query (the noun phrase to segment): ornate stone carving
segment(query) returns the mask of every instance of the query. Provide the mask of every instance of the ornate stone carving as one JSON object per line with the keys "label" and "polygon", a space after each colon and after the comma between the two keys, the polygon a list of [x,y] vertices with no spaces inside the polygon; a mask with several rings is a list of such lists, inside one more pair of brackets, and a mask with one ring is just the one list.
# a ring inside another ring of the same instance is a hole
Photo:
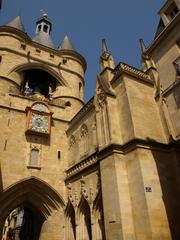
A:
{"label": "ornate stone carving", "polygon": [[88,133],[88,129],[86,125],[84,123],[81,128],[81,137],[83,137],[87,135]]}
{"label": "ornate stone carving", "polygon": [[107,97],[105,93],[100,86],[99,88],[98,86],[97,93],[97,102],[99,107],[102,108],[106,103],[106,101]]}
{"label": "ornate stone carving", "polygon": [[69,145],[70,149],[76,142],[76,140],[74,136],[74,135],[71,135],[70,139],[69,140]]}

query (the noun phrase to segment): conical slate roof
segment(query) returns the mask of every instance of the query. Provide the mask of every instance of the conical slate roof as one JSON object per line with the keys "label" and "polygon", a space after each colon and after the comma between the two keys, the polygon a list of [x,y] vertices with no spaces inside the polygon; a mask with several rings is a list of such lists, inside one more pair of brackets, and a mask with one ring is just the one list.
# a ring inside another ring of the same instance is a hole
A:
{"label": "conical slate roof", "polygon": [[51,48],[55,49],[55,46],[49,34],[45,32],[38,32],[33,38],[32,40],[35,42],[39,43],[40,44],[48,47]]}
{"label": "conical slate roof", "polygon": [[76,51],[72,44],[67,36],[65,36],[65,37],[61,44],[60,45],[59,50],[69,50]]}
{"label": "conical slate roof", "polygon": [[18,16],[12,20],[8,23],[7,22],[6,26],[9,26],[20,30],[24,32],[25,32],[25,28],[24,27],[20,16]]}

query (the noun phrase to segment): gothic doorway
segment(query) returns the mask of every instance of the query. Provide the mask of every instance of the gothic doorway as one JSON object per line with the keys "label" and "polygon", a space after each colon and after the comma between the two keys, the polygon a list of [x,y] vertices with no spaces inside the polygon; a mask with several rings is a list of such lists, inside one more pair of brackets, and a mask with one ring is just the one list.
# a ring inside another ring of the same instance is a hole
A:
{"label": "gothic doorway", "polygon": [[39,238],[41,227],[44,220],[43,216],[40,215],[36,209],[33,209],[29,206],[20,206],[13,210],[8,216],[5,221],[3,229],[3,233],[2,240],[38,240]]}
{"label": "gothic doorway", "polygon": [[[53,237],[58,235],[58,240],[62,238],[64,234],[63,230],[64,214],[64,208],[65,204],[61,196],[49,185],[45,182],[41,180],[34,177],[30,177],[32,178],[25,179],[17,183],[10,187],[1,194],[0,201],[0,240],[37,240],[39,239],[44,240],[47,238],[47,234]],[[59,226],[60,224],[61,228],[55,226]]]}

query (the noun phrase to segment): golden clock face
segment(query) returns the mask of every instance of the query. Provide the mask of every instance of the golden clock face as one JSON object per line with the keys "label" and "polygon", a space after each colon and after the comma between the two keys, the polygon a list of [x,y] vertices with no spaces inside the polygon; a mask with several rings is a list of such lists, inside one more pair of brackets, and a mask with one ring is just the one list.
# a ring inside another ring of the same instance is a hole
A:
{"label": "golden clock face", "polygon": [[32,113],[30,118],[29,127],[31,130],[42,133],[48,133],[49,129],[49,123],[48,125],[49,121],[48,116],[47,116],[40,114],[36,113]]}

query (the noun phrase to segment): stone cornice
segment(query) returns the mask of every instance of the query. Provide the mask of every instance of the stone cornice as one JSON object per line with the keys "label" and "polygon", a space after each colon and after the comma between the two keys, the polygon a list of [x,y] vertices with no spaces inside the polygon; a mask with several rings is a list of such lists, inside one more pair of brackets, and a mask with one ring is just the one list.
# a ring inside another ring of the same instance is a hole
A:
{"label": "stone cornice", "polygon": [[75,124],[87,114],[94,106],[93,101],[94,103],[94,97],[92,97],[81,109],[73,118],[70,122],[70,125],[67,131],[66,130],[67,134],[70,132],[74,125]]}
{"label": "stone cornice", "polygon": [[66,171],[67,175],[67,179],[86,169],[90,166],[91,166],[97,163],[98,161],[97,152],[94,153],[87,157],[82,160],[76,164],[75,164]]}
{"label": "stone cornice", "polygon": [[115,75],[113,79],[112,78],[112,82],[120,75],[123,73],[126,73],[134,77],[138,80],[141,80],[151,85],[155,84],[153,82],[147,74],[140,70],[127,64],[120,62],[116,67],[113,72],[114,72]]}
{"label": "stone cornice", "polygon": [[144,140],[146,139],[141,139],[135,138],[126,143],[122,145],[118,144],[111,144],[104,148],[99,151],[98,156],[99,161],[102,160],[110,155],[114,153],[125,154],[126,154],[138,148],[147,149],[157,151],[161,151],[165,152],[170,151],[173,149],[175,149],[180,152],[180,143],[176,142],[166,143],[168,144],[158,142],[150,139]]}
{"label": "stone cornice", "polygon": [[[15,34],[14,38],[15,37],[18,39],[22,39],[26,41],[28,43],[30,43],[32,41],[30,37],[29,38],[28,34],[18,29],[14,28],[10,26],[0,26],[0,33],[2,32],[6,32],[7,34],[9,33]],[[10,34],[9,34],[9,36],[13,36]]]}
{"label": "stone cornice", "polygon": [[115,153],[121,154],[125,154],[135,149],[139,148],[157,151],[161,151],[165,152],[173,150],[178,151],[180,152],[180,143],[176,142],[174,142],[167,144],[162,143],[154,141],[150,139],[149,140],[139,139],[133,139],[123,145],[115,144],[111,144],[107,146],[106,146],[102,149],[98,150],[94,153],[85,158],[79,162],[75,164],[65,171],[67,175],[66,180],[68,180],[73,177],[92,166],[96,164],[100,161]]}

